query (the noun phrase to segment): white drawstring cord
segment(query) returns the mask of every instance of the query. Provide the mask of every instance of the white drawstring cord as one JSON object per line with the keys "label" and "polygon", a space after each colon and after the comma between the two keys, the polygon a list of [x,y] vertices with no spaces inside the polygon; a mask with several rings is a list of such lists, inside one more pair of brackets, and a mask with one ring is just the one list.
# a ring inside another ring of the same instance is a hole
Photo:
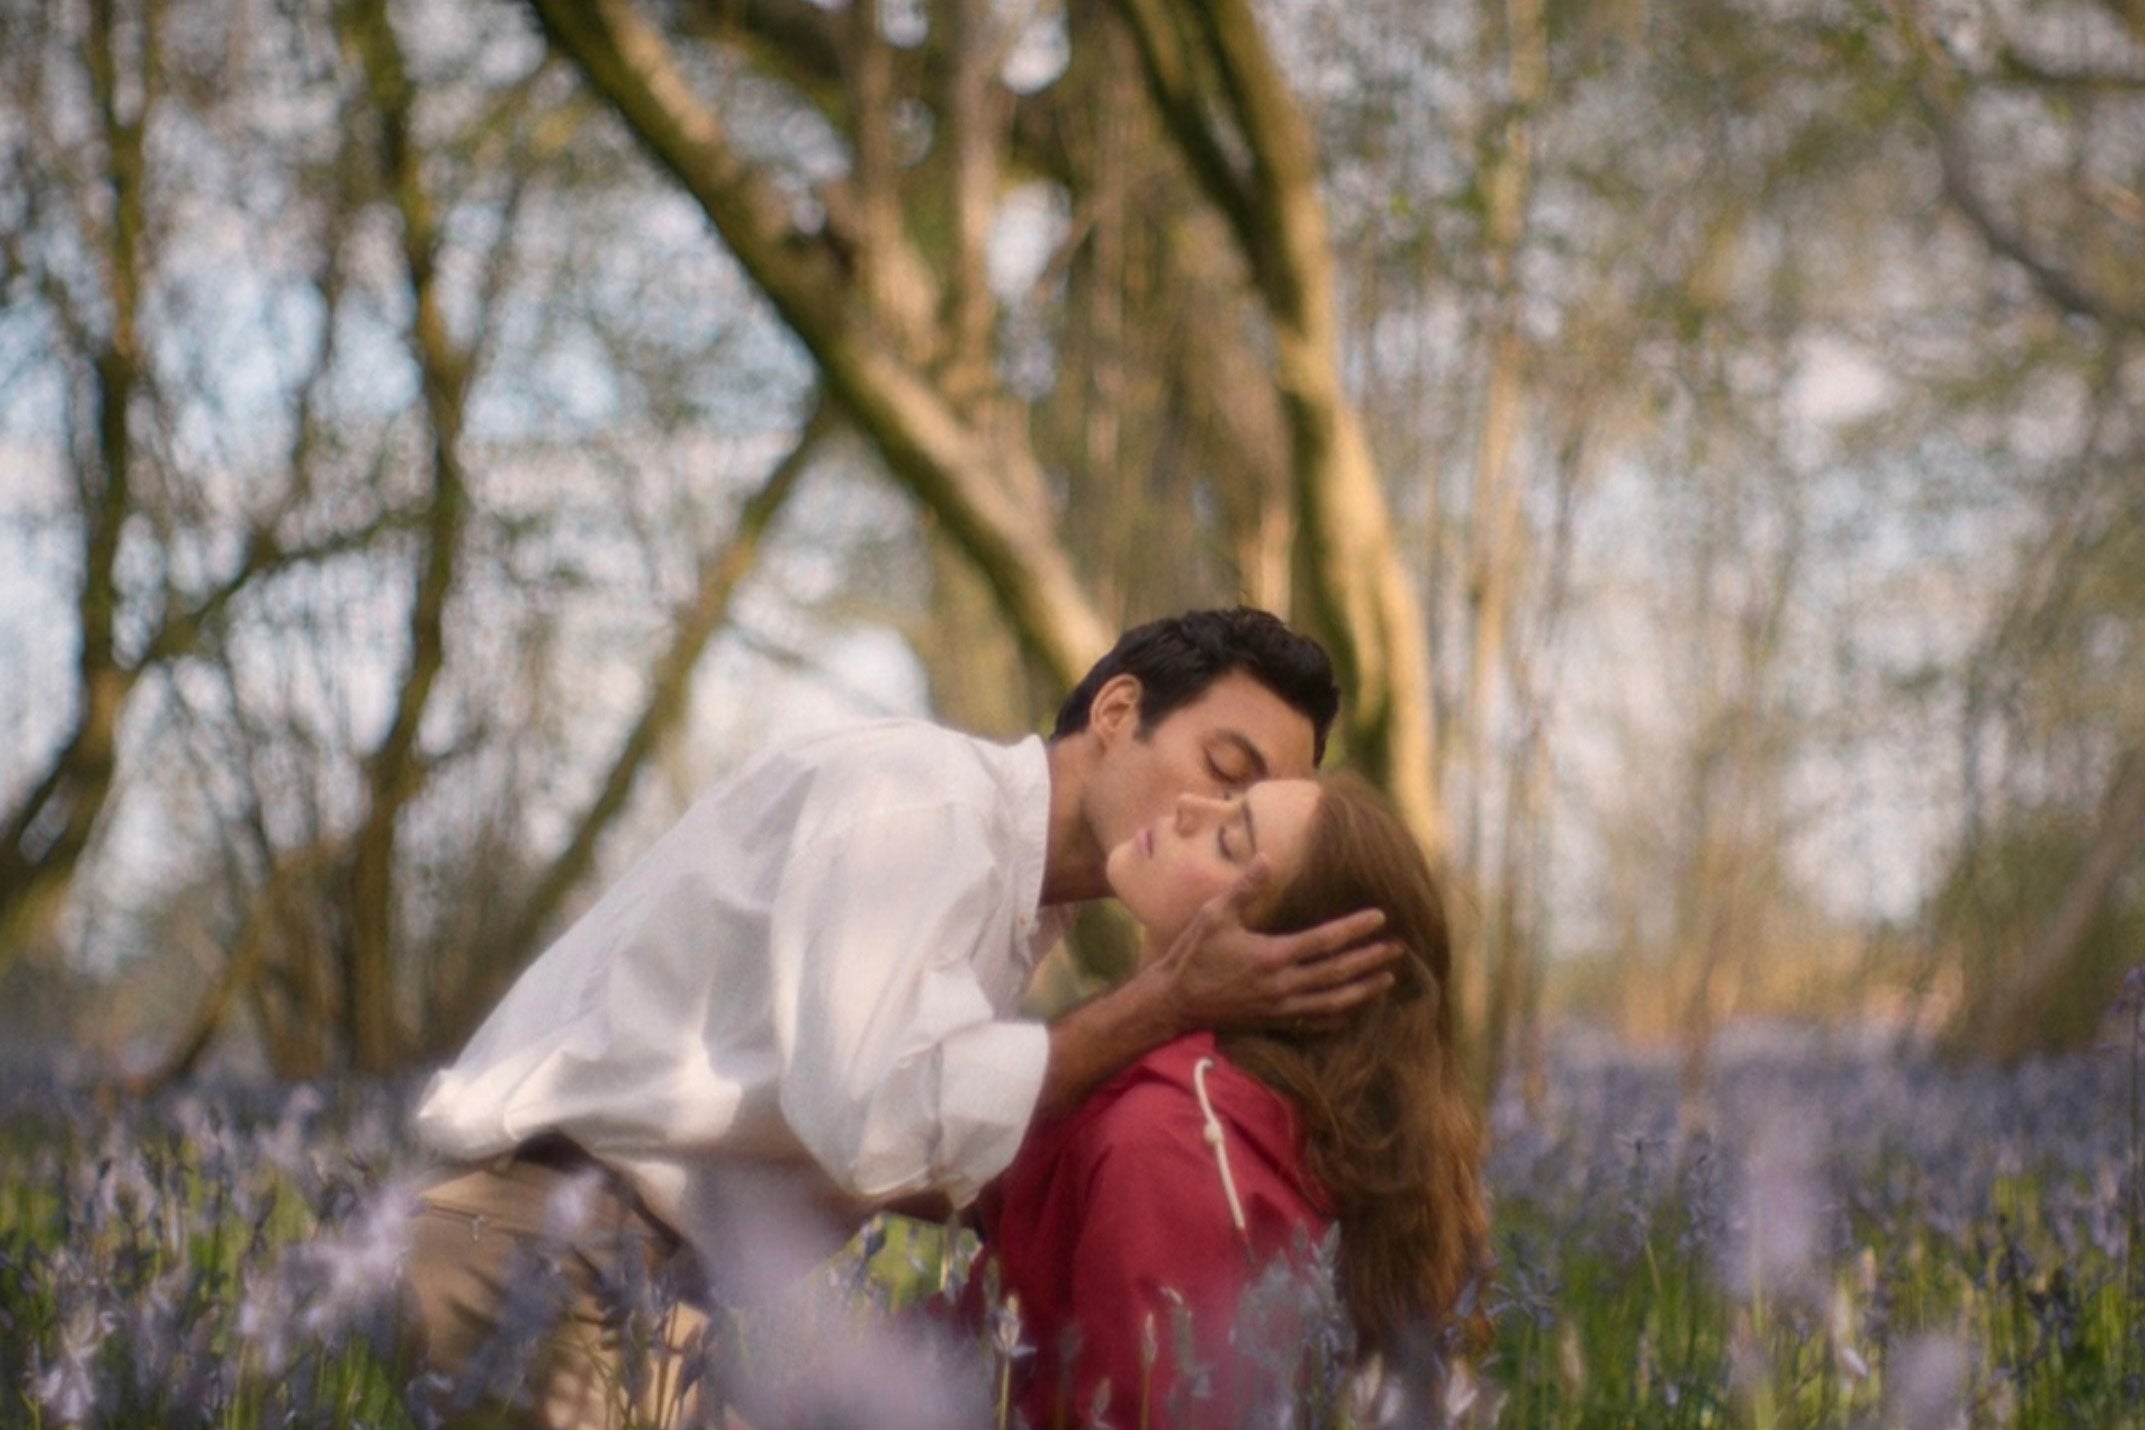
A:
{"label": "white drawstring cord", "polygon": [[1212,1150],[1217,1164],[1233,1224],[1249,1252],[1250,1246],[1247,1224],[1236,1189],[1225,1145],[1223,1126],[1213,1108],[1206,1089],[1206,1073],[1216,1060],[1211,1057],[1203,1057],[1195,1065],[1195,1090],[1204,1118],[1203,1139]]}

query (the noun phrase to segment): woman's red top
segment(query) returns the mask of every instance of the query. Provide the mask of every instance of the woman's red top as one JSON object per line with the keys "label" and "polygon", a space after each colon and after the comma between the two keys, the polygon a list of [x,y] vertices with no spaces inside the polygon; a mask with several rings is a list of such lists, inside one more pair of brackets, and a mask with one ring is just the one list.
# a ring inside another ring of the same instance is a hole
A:
{"label": "woman's red top", "polygon": [[[1329,1223],[1324,1199],[1303,1166],[1300,1119],[1293,1104],[1222,1057],[1211,1033],[1198,1033],[1157,1048],[1098,1090],[1068,1116],[1033,1126],[1017,1156],[978,1201],[987,1257],[997,1263],[1000,1294],[1016,1295],[1030,1353],[1016,1363],[1017,1404],[1035,1430],[1091,1424],[1098,1386],[1107,1378],[1105,1423],[1111,1426],[1235,1425],[1241,1399],[1258,1379],[1245,1361],[1257,1351],[1231,1335],[1244,1293],[1270,1264],[1318,1245]],[[1198,1089],[1202,1079],[1242,1216],[1237,1225]],[[1206,1374],[1183,1375],[1186,1330],[1195,1367]],[[1078,1335],[1068,1372],[1063,1356],[1070,1328]]]}

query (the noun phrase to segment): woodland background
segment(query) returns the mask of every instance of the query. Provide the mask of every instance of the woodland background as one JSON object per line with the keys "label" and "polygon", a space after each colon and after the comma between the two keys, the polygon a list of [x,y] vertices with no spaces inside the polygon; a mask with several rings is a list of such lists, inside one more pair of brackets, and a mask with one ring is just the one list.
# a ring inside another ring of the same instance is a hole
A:
{"label": "woodland background", "polygon": [[[1338,755],[1388,787],[1463,894],[1467,1011],[1484,1086],[1526,1087],[1568,1019],[1677,1051],[1691,1077],[1739,1014],[1898,1030],[1996,1061],[2093,1043],[2121,975],[2145,956],[2145,5],[2138,0],[904,0],[467,0],[0,0],[0,1055],[163,1082],[222,1058],[288,1078],[411,1070],[452,1051],[515,971],[707,781],[755,747],[810,723],[905,712],[1006,736],[1032,730],[1120,626],[1175,608],[1242,599],[1284,612],[1330,641],[1350,695]],[[1057,997],[1123,964],[1124,930],[1095,918]]]}

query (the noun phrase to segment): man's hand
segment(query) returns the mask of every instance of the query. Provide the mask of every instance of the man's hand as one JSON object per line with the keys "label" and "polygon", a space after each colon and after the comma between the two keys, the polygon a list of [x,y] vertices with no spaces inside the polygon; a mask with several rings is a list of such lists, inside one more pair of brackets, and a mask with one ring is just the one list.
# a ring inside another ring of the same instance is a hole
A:
{"label": "man's hand", "polygon": [[1161,978],[1177,1029],[1322,1026],[1389,988],[1394,980],[1386,966],[1403,953],[1399,944],[1372,940],[1385,921],[1380,910],[1366,909],[1296,933],[1269,936],[1246,928],[1245,913],[1272,881],[1270,866],[1260,855],[1231,888],[1207,903],[1147,971]]}
{"label": "man's hand", "polygon": [[1385,967],[1403,952],[1388,940],[1366,943],[1383,924],[1383,913],[1370,909],[1288,936],[1257,934],[1244,927],[1244,912],[1272,878],[1262,857],[1254,860],[1237,884],[1205,906],[1166,951],[1120,986],[1060,1016],[1050,1026],[1050,1051],[1036,1112],[1038,1119],[1062,1115],[1109,1076],[1151,1048],[1196,1029],[1268,1026],[1301,1030],[1319,1028],[1389,987],[1394,979]]}

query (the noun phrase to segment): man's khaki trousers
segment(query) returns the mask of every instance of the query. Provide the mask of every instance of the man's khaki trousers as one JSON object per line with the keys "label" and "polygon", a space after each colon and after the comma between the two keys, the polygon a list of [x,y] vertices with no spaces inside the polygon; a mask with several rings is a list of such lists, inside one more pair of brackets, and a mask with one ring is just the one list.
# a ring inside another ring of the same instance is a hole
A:
{"label": "man's khaki trousers", "polygon": [[678,1297],[678,1270],[692,1261],[673,1233],[646,1212],[623,1181],[583,1155],[531,1160],[511,1154],[486,1164],[454,1169],[422,1192],[404,1275],[404,1323],[416,1352],[436,1378],[431,1407],[454,1423],[634,1430],[698,1425],[708,1326],[706,1312]]}

